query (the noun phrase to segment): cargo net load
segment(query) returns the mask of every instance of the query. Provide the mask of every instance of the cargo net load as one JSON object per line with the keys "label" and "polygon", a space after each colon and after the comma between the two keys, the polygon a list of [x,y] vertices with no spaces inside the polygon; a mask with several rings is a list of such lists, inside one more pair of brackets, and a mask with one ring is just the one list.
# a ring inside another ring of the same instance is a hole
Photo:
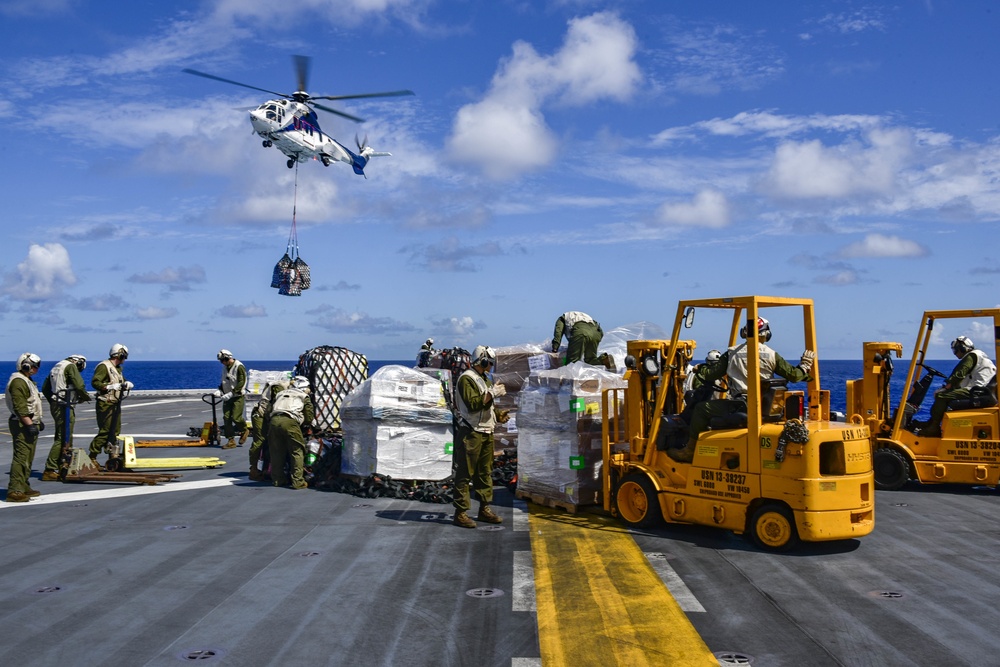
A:
{"label": "cargo net load", "polygon": [[296,163],[295,176],[295,194],[293,198],[293,218],[285,253],[275,266],[272,275],[271,287],[278,289],[279,295],[294,296],[301,296],[303,290],[309,289],[311,285],[310,269],[308,265],[299,255],[296,220],[297,198],[297,183],[298,163]]}
{"label": "cargo net load", "polygon": [[295,374],[307,377],[310,382],[315,413],[314,428],[320,432],[328,432],[340,428],[340,413],[342,402],[348,393],[368,378],[368,364],[366,356],[341,347],[327,346],[320,346],[306,351],[300,358],[295,370]]}

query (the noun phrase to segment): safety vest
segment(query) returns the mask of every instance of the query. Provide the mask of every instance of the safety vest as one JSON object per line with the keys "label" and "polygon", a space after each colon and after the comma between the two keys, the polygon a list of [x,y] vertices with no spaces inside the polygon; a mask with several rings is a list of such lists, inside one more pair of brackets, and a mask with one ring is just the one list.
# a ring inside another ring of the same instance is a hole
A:
{"label": "safety vest", "polygon": [[565,325],[565,335],[569,338],[573,328],[578,323],[583,322],[594,323],[594,319],[585,313],[578,311],[569,311],[562,315]]}
{"label": "safety vest", "polygon": [[[122,371],[109,359],[101,362],[98,366],[104,366],[108,372],[109,384],[123,384],[125,380]],[[97,400],[106,403],[115,403],[121,398],[121,390],[116,391],[110,391],[99,393]]]}
{"label": "safety vest", "polygon": [[308,397],[306,393],[293,387],[289,387],[278,394],[273,403],[270,413],[272,417],[277,414],[284,414],[289,416],[296,420],[300,426],[304,423],[304,411],[305,399]]}
{"label": "safety vest", "polygon": [[[492,434],[496,423],[492,402],[481,410],[473,413],[467,405],[465,401],[459,398],[458,403],[461,418],[476,432]],[[471,378],[480,394],[485,395],[489,390],[489,385],[484,377],[474,370],[470,369],[465,371],[460,375],[459,380],[466,376]]]}
{"label": "safety vest", "polygon": [[[36,423],[41,419],[42,414],[42,405],[41,398],[36,385],[31,379],[19,372],[15,372],[10,377],[6,386],[5,397],[5,401],[12,418],[17,419],[26,416],[31,416]],[[29,388],[30,392],[29,405],[30,413],[27,415],[20,415],[16,412],[11,394],[11,384],[18,378],[24,381]]]}
{"label": "safety vest", "polygon": [[975,348],[967,354],[975,355],[976,359],[976,363],[973,369],[966,377],[962,379],[959,385],[962,388],[966,388],[985,387],[996,374],[996,368],[994,364],[984,352]]}
{"label": "safety vest", "polygon": [[234,360],[234,363],[228,368],[224,368],[221,380],[221,389],[223,393],[232,393],[235,395],[239,395],[243,394],[245,390],[245,386],[238,390],[234,389],[237,385],[238,370],[243,368],[243,364],[238,360]]}
{"label": "safety vest", "polygon": [[[744,399],[747,392],[748,380],[748,353],[747,342],[729,349],[729,353],[727,369],[728,380],[728,395],[730,399]],[[758,347],[760,361],[759,378],[764,379],[769,379],[773,377],[773,372],[776,365],[776,353],[770,348],[761,342]]]}
{"label": "safety vest", "polygon": [[[57,398],[62,395],[59,393],[71,388],[75,393],[75,387],[70,386],[66,381],[65,372],[66,368],[73,362],[67,359],[56,363],[50,372],[49,378],[52,396]],[[69,393],[64,395],[69,399]]]}

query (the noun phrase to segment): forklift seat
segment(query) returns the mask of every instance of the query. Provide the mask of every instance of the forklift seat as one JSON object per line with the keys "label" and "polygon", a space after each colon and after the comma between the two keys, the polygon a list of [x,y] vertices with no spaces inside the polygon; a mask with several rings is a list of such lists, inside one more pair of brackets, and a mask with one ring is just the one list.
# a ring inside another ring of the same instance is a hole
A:
{"label": "forklift seat", "polygon": [[[761,390],[762,422],[767,423],[780,422],[784,416],[784,396],[787,386],[787,379],[779,377],[773,377],[769,379],[761,379]],[[709,427],[713,430],[743,428],[747,427],[748,417],[746,411],[742,411],[721,416],[713,417],[710,422]]]}
{"label": "forklift seat", "polygon": [[997,383],[995,375],[986,386],[973,388],[970,391],[971,397],[963,399],[953,399],[948,402],[947,410],[961,410],[994,407],[997,403]]}

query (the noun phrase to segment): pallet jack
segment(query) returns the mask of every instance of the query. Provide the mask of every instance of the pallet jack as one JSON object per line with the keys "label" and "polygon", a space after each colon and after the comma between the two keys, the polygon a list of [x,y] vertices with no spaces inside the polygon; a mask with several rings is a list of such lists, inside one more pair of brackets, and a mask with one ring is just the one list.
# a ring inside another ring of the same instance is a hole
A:
{"label": "pallet jack", "polygon": [[106,470],[110,472],[124,472],[139,468],[145,469],[156,468],[212,468],[223,466],[226,462],[216,457],[151,458],[143,459],[137,459],[135,452],[135,443],[132,436],[114,436],[120,427],[122,402],[128,397],[129,391],[123,389],[121,397],[116,405],[109,440],[104,446],[104,450],[109,457],[105,465]]}
{"label": "pallet jack", "polygon": [[187,434],[190,440],[172,439],[146,439],[134,441],[134,446],[138,448],[153,447],[195,447],[208,446],[221,447],[215,406],[223,401],[212,393],[202,394],[201,400],[212,405],[212,421],[204,423],[202,427],[190,427]]}
{"label": "pallet jack", "polygon": [[[65,389],[56,393],[56,402],[63,410],[65,429],[63,445],[60,456],[59,479],[65,483],[81,482],[134,483],[149,485],[154,485],[181,477],[179,474],[155,473],[141,473],[126,471],[108,471],[94,465],[87,452],[73,447],[73,435],[70,416],[72,408],[77,402],[75,390]],[[120,403],[116,412],[116,420],[120,419]],[[117,420],[114,425],[117,429]]]}

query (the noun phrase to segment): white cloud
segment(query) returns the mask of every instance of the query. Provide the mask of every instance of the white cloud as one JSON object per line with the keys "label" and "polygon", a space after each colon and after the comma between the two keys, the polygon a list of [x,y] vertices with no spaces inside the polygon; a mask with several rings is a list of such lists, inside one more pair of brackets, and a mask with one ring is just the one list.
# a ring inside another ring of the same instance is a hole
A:
{"label": "white cloud", "polygon": [[171,318],[178,314],[178,310],[175,308],[161,308],[153,306],[142,308],[136,308],[135,313],[136,317],[141,320],[151,320]]}
{"label": "white cloud", "polygon": [[446,147],[454,160],[480,167],[490,179],[503,180],[548,164],[556,157],[558,142],[545,121],[542,108],[553,100],[569,105],[580,105],[607,98],[623,101],[631,96],[641,80],[641,74],[633,59],[638,43],[632,27],[611,13],[603,12],[570,21],[564,44],[553,56],[541,56],[528,43],[518,42],[513,45],[511,57],[502,63],[492,80],[490,89],[482,100],[462,107],[456,115]]}
{"label": "white cloud", "polygon": [[844,257],[859,258],[908,257],[921,257],[929,254],[928,249],[916,242],[893,235],[889,236],[876,233],[869,234],[862,240],[851,244],[841,249],[839,254]]}
{"label": "white cloud", "polygon": [[862,194],[890,195],[895,185],[895,177],[903,166],[910,151],[912,135],[904,130],[874,130],[867,135],[867,144],[850,142],[830,147],[825,146],[818,140],[782,143],[777,147],[769,173],[765,177],[765,188],[775,196],[796,199],[845,197]]}
{"label": "white cloud", "polygon": [[324,305],[306,312],[311,315],[308,321],[312,325],[332,333],[357,334],[378,334],[414,331],[415,327],[406,323],[386,317],[374,317],[362,312],[350,312],[328,305]]}
{"label": "white cloud", "polygon": [[27,258],[17,266],[15,270],[4,277],[3,292],[18,300],[44,300],[61,294],[63,288],[74,285],[77,281],[73,271],[69,254],[65,247],[58,243],[49,243],[44,245],[32,244],[29,248]]}
{"label": "white cloud", "polygon": [[668,203],[661,205],[656,214],[656,218],[659,222],[669,225],[707,227],[712,228],[719,228],[727,226],[730,222],[729,205],[724,194],[714,190],[704,189],[695,194],[694,198],[690,202]]}
{"label": "white cloud", "polygon": [[221,317],[232,318],[245,318],[266,317],[267,314],[265,308],[255,303],[243,306],[235,305],[227,305],[217,310],[216,314]]}
{"label": "white cloud", "polygon": [[355,25],[367,19],[392,17],[417,27],[430,0],[297,0],[293,9],[286,5],[268,0],[215,0],[213,14],[224,20],[245,20],[271,25],[289,25],[305,18],[309,20],[324,20],[334,26],[344,23]]}

